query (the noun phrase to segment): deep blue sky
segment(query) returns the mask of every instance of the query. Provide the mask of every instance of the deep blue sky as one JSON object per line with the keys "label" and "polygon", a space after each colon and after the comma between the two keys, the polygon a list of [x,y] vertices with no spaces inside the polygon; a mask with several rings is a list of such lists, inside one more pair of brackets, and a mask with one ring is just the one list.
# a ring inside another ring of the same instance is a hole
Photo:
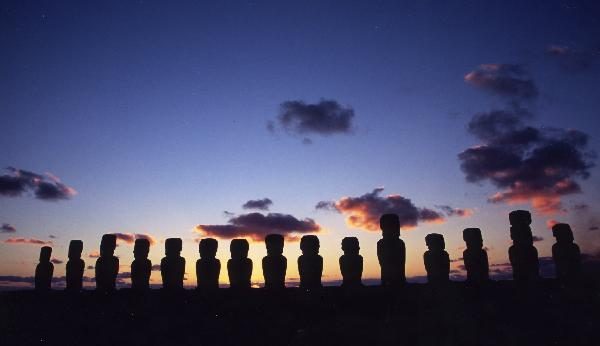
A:
{"label": "deep blue sky", "polygon": [[[443,205],[474,210],[469,218],[448,217],[442,225],[421,223],[407,235],[410,275],[422,274],[423,237],[430,232],[444,233],[451,257],[460,257],[461,229],[480,225],[492,248],[492,259],[505,262],[509,242],[507,212],[519,206],[534,211],[534,232],[546,239],[536,244],[544,256],[554,240],[544,224],[549,218],[572,222],[578,238],[597,240],[599,233],[587,230],[597,224],[600,189],[597,169],[589,168],[591,178],[579,181],[582,192],[561,197],[565,207],[586,203],[585,215],[571,211],[554,215],[539,215],[528,205],[490,204],[486,199],[499,189],[488,182],[466,183],[457,155],[480,141],[465,130],[473,114],[507,107],[508,99],[464,82],[465,75],[482,64],[519,64],[538,88],[539,97],[520,103],[536,115],[527,122],[535,127],[575,128],[589,134],[587,150],[600,151],[597,133],[600,128],[600,10],[592,1],[402,2],[191,1],[187,2],[119,1],[88,4],[78,1],[7,1],[0,3],[0,164],[39,173],[51,172],[79,192],[69,200],[44,201],[27,194],[17,197],[0,197],[0,222],[15,226],[17,232],[0,236],[45,239],[54,234],[55,257],[65,260],[68,239],[83,238],[86,253],[96,249],[102,232],[148,233],[159,239],[182,236],[189,269],[197,257],[193,229],[196,224],[227,224],[223,210],[247,214],[240,206],[247,200],[268,197],[274,201],[271,211],[312,218],[325,229],[321,236],[327,276],[336,278],[340,239],[347,235],[360,235],[368,277],[379,275],[373,251],[378,234],[348,227],[339,213],[314,210],[318,201],[360,196],[384,185],[384,194],[401,194],[419,207]],[[273,133],[267,129],[267,121],[277,121],[281,103],[295,99],[316,105],[323,98],[353,109],[352,132],[298,135],[278,128]],[[31,275],[37,254],[37,246],[0,244],[3,254],[2,275]],[[262,243],[252,246],[251,257],[257,261],[264,253]],[[553,56],[547,52],[553,46],[568,49],[570,55]],[[285,254],[294,259],[299,253],[297,243],[289,243]],[[152,249],[151,259],[156,263],[162,255],[162,244]],[[117,251],[127,264],[132,249],[121,247]],[[218,250],[222,261],[229,257],[225,239]],[[596,251],[597,241],[586,241],[589,251]],[[303,137],[309,137],[313,144],[303,144]],[[260,271],[252,276],[260,282]]]}

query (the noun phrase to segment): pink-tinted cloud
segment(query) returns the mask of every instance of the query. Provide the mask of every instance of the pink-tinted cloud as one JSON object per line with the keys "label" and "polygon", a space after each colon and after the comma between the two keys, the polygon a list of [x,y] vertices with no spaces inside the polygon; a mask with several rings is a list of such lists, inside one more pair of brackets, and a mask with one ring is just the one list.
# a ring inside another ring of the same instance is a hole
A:
{"label": "pink-tinted cloud", "polygon": [[525,99],[531,99],[536,97],[538,93],[535,85],[532,79],[528,78],[527,74],[521,65],[510,64],[482,64],[476,69],[465,75],[464,80],[469,84],[498,95],[512,98]]}
{"label": "pink-tinted cloud", "polygon": [[36,198],[48,201],[53,201],[69,199],[78,193],[75,189],[64,184],[54,175],[50,173],[40,174],[12,167],[8,167],[9,174],[0,176],[0,196],[15,197],[21,196],[28,191],[32,192]]}
{"label": "pink-tinted cloud", "polygon": [[99,258],[100,256],[100,254],[98,250],[95,250],[91,252],[88,254],[89,259],[90,258]]}
{"label": "pink-tinted cloud", "polygon": [[56,264],[60,264],[65,263],[61,260],[56,258],[52,258],[50,261],[51,263]]}
{"label": "pink-tinted cloud", "polygon": [[401,227],[408,228],[416,227],[419,222],[442,223],[445,221],[445,217],[439,212],[428,208],[416,207],[411,200],[402,196],[393,194],[394,195],[380,196],[384,188],[376,188],[373,191],[357,197],[343,197],[336,201],[322,201],[316,204],[316,209],[333,210],[338,212],[346,216],[346,223],[351,227],[369,231],[379,231],[379,220],[382,214],[389,213],[393,213],[398,214],[400,221]]}
{"label": "pink-tinted cloud", "polygon": [[50,245],[53,243],[50,241],[46,241],[38,239],[32,238],[9,238],[4,241],[4,243],[9,244],[22,244],[43,245]]}

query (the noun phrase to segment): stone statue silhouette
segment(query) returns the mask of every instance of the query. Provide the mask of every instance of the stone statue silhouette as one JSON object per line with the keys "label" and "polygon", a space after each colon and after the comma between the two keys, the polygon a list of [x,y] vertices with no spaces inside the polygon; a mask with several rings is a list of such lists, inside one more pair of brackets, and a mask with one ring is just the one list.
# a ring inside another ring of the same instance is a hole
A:
{"label": "stone statue silhouette", "polygon": [[424,254],[424,262],[427,273],[428,282],[432,284],[437,284],[444,283],[449,281],[450,260],[448,254],[445,250],[445,244],[443,236],[444,235],[433,233],[426,235],[425,240],[428,250]]}
{"label": "stone statue silhouette", "polygon": [[360,248],[358,238],[354,237],[345,237],[342,241],[341,246],[344,253],[339,259],[340,270],[343,278],[342,287],[353,287],[362,286],[363,259],[359,252]]}
{"label": "stone statue silhouette", "polygon": [[95,267],[96,289],[102,291],[110,291],[115,290],[115,285],[116,279],[119,269],[119,259],[114,254],[116,246],[116,235],[112,234],[104,234],[102,237],[100,247],[100,257],[97,259]]}
{"label": "stone statue silhouette", "polygon": [[302,254],[298,259],[298,266],[300,278],[300,287],[304,289],[316,289],[322,287],[321,279],[323,267],[323,260],[319,253],[319,249],[320,245],[318,237],[314,235],[306,235],[301,238],[300,245]]}
{"label": "stone statue silhouette", "polygon": [[574,243],[573,233],[569,225],[564,223],[557,223],[552,228],[553,235],[556,239],[556,243],[552,247],[552,255],[555,265],[557,279],[561,281],[564,284],[572,284],[577,283],[581,273],[581,254],[578,245]]}
{"label": "stone statue silhouette", "polygon": [[481,231],[479,228],[467,228],[463,230],[463,239],[466,244],[466,248],[463,252],[464,265],[467,272],[467,283],[474,284],[480,284],[489,281],[489,265],[487,253],[485,249],[483,249],[483,241]]}
{"label": "stone statue silhouette", "polygon": [[200,259],[197,260],[196,264],[197,286],[200,289],[216,289],[220,286],[218,282],[221,268],[221,263],[216,257],[218,246],[217,240],[212,238],[204,238],[199,243],[199,249]]}
{"label": "stone statue silhouette", "polygon": [[161,261],[161,275],[164,289],[182,289],[183,285],[185,270],[185,258],[181,257],[180,253],[182,249],[182,240],[179,238],[168,238],[165,242],[165,256]]}
{"label": "stone statue silhouette", "polygon": [[284,247],[284,237],[279,234],[270,234],[265,237],[265,241],[267,252],[267,256],[263,257],[262,262],[263,272],[265,283],[265,288],[272,289],[280,289],[285,287],[285,278],[287,266],[287,259],[282,255]]}
{"label": "stone statue silhouette", "polygon": [[398,215],[394,214],[383,214],[380,219],[380,227],[382,231],[382,238],[377,243],[377,253],[378,259],[381,269],[381,282],[383,286],[396,286],[403,285],[406,281],[405,271],[406,251],[404,242],[400,238],[400,223]]}
{"label": "stone statue silhouette", "polygon": [[70,291],[79,291],[82,289],[83,271],[84,273],[85,263],[81,258],[81,254],[83,249],[83,242],[80,240],[71,240],[69,245],[68,256],[68,260],[66,266],[66,289]]}
{"label": "stone statue silhouette", "polygon": [[511,226],[510,233],[513,244],[509,249],[509,259],[512,266],[513,275],[513,279],[519,284],[536,281],[539,277],[539,263],[537,250],[533,245],[533,236],[530,228],[531,220],[531,215],[528,211],[522,210],[516,210],[509,213],[509,219]]}
{"label": "stone statue silhouette", "polygon": [[152,268],[152,264],[148,257],[150,247],[150,243],[148,239],[136,239],[134,246],[134,259],[131,265],[131,276],[132,288],[138,290],[145,290],[149,289],[149,281]]}
{"label": "stone statue silhouette", "polygon": [[248,258],[249,244],[246,239],[233,239],[230,244],[231,259],[228,260],[227,265],[229,279],[231,288],[251,288],[251,276],[253,268],[252,260]]}
{"label": "stone statue silhouette", "polygon": [[52,250],[52,248],[48,246],[43,246],[40,250],[39,262],[36,267],[35,272],[35,289],[40,291],[49,290],[51,287],[51,283],[53,274],[54,266],[50,261]]}

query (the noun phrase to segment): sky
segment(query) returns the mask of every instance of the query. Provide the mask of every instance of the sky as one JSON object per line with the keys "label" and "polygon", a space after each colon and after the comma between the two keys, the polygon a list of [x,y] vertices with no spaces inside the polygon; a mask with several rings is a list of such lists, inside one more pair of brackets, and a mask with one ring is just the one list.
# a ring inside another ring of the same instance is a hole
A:
{"label": "sky", "polygon": [[[554,240],[549,227],[556,222],[569,222],[583,253],[600,258],[600,182],[596,156],[600,149],[597,132],[600,128],[600,6],[592,1],[361,1],[176,1],[108,1],[88,4],[77,1],[3,1],[0,5],[0,148],[0,285],[29,287],[42,244],[52,245],[56,278],[64,275],[69,240],[83,239],[86,275],[91,278],[102,233],[120,233],[116,254],[121,262],[122,283],[126,285],[135,237],[153,239],[149,258],[156,265],[164,255],[164,239],[182,237],[187,286],[194,286],[199,239],[211,236],[219,240],[220,282],[226,285],[230,238],[250,239],[249,257],[254,261],[253,285],[262,286],[261,258],[266,254],[263,237],[270,232],[286,235],[287,279],[291,286],[298,282],[299,236],[316,233],[324,261],[323,282],[341,280],[338,262],[342,237],[358,237],[364,262],[363,279],[379,279],[376,243],[381,236],[376,221],[385,212],[399,213],[407,252],[406,270],[410,281],[423,278],[424,235],[442,233],[452,262],[453,278],[462,277],[463,228],[480,227],[495,275],[509,274],[507,250],[510,245],[508,213],[516,208],[532,211],[532,228],[540,256],[547,260]],[[151,283],[160,285],[160,273],[153,270]]]}

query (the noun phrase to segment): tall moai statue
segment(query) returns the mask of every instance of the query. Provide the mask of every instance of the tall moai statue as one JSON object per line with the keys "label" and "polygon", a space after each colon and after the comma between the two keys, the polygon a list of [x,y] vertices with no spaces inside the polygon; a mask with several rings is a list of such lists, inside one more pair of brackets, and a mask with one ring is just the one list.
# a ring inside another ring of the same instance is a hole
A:
{"label": "tall moai statue", "polygon": [[272,289],[278,289],[285,288],[285,278],[287,267],[287,259],[282,255],[284,247],[284,237],[279,234],[270,234],[265,237],[265,241],[267,252],[267,256],[263,257],[262,262],[263,272],[265,283],[265,288]]}
{"label": "tall moai statue", "polygon": [[363,258],[359,253],[360,248],[358,238],[354,237],[345,237],[342,241],[341,246],[344,253],[339,259],[340,270],[343,278],[342,287],[355,287],[362,286]]}
{"label": "tall moai statue", "polygon": [[509,213],[509,220],[511,225],[510,234],[513,244],[509,249],[509,259],[512,266],[513,278],[518,284],[536,281],[539,277],[539,263],[537,250],[533,245],[533,235],[530,227],[531,221],[531,215],[528,211],[522,210],[516,210]]}
{"label": "tall moai statue", "polygon": [[183,285],[185,270],[185,258],[181,257],[180,254],[182,250],[182,242],[181,238],[168,238],[165,242],[165,256],[161,261],[161,275],[164,289],[183,289]]}
{"label": "tall moai statue", "polygon": [[400,222],[397,214],[383,214],[380,218],[380,227],[382,231],[382,238],[377,243],[377,255],[381,270],[381,284],[384,286],[396,286],[403,285],[406,281],[405,271],[406,253],[405,243],[400,238]]}
{"label": "tall moai statue", "polygon": [[112,234],[104,234],[102,237],[100,247],[100,255],[96,262],[95,268],[96,286],[97,290],[104,291],[110,291],[115,290],[116,279],[119,269],[119,259],[114,254],[116,246],[116,235]]}
{"label": "tall moai statue", "polygon": [[43,246],[40,250],[39,262],[35,270],[35,289],[40,291],[49,290],[51,287],[51,283],[53,275],[54,266],[50,261],[52,250],[52,248],[48,246]]}
{"label": "tall moai statue", "polygon": [[427,273],[428,282],[431,284],[441,284],[449,281],[450,262],[449,255],[445,250],[445,242],[443,236],[444,235],[433,233],[426,235],[425,240],[428,250],[424,254],[424,262]]}
{"label": "tall moai statue", "polygon": [[314,235],[306,235],[301,238],[300,246],[302,254],[298,259],[298,266],[300,278],[300,287],[304,289],[316,289],[322,287],[321,279],[323,267],[323,259],[319,254],[320,243],[318,237]]}
{"label": "tall moai statue", "polygon": [[218,246],[217,240],[212,238],[204,238],[199,243],[199,249],[200,259],[197,260],[196,264],[197,286],[200,289],[216,289],[220,286],[218,282],[221,268],[221,263],[216,257]]}
{"label": "tall moai statue", "polygon": [[227,265],[229,280],[231,288],[251,288],[251,277],[253,266],[252,260],[248,258],[249,244],[246,239],[232,239],[230,245],[231,259],[228,260]]}
{"label": "tall moai statue", "polygon": [[85,262],[81,259],[81,255],[83,248],[83,242],[80,240],[71,240],[69,245],[68,254],[68,260],[66,266],[66,289],[70,291],[79,291],[82,289],[83,271],[84,273]]}
{"label": "tall moai statue", "polygon": [[136,239],[134,246],[134,259],[131,265],[131,279],[132,289],[139,290],[145,290],[149,289],[149,283],[152,267],[152,263],[148,258],[150,247],[150,243],[148,239]]}
{"label": "tall moai statue", "polygon": [[561,281],[564,284],[572,284],[577,283],[581,273],[581,254],[578,245],[574,243],[574,236],[569,224],[561,223],[557,223],[552,228],[553,235],[556,239],[556,243],[552,247],[552,255],[555,265],[557,279]]}
{"label": "tall moai statue", "polygon": [[489,265],[487,253],[483,246],[483,241],[481,231],[479,228],[467,228],[463,230],[463,239],[466,244],[466,248],[463,252],[464,265],[467,272],[467,283],[474,284],[481,284],[487,282],[489,279]]}

